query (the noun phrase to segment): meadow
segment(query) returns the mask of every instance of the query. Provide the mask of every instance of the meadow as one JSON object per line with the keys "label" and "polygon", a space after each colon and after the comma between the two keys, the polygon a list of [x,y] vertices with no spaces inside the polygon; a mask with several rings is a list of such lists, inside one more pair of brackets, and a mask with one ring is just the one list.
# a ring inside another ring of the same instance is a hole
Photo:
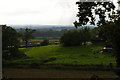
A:
{"label": "meadow", "polygon": [[100,64],[105,65],[109,65],[109,63],[113,63],[114,65],[116,64],[115,59],[116,58],[111,55],[107,53],[103,53],[101,52],[103,48],[103,46],[101,45],[95,45],[79,46],[67,47],[63,47],[59,45],[47,45],[49,46],[36,47],[32,47],[25,50],[25,54],[28,56],[33,58],[34,59],[39,60],[44,62],[44,64],[72,64],[87,65],[98,65]]}
{"label": "meadow", "polygon": [[116,62],[115,57],[111,54],[102,52],[103,46],[104,45],[90,45],[78,46],[64,47],[60,45],[49,45],[45,46],[35,47],[30,47],[26,49],[27,48],[19,48],[20,52],[26,54],[27,56],[22,58],[16,59],[6,60],[3,65],[4,65],[4,68],[33,68],[50,69],[72,69],[89,70],[110,70],[109,63],[113,63],[113,66],[116,66]]}

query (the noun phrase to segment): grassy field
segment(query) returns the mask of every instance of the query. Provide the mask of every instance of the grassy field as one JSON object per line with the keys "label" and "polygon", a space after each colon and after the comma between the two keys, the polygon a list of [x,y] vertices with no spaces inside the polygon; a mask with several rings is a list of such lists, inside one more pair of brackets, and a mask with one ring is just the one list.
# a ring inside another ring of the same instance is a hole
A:
{"label": "grassy field", "polygon": [[[29,49],[25,50],[25,54],[30,57],[32,57],[37,60],[44,61],[45,63],[43,64],[73,64],[88,65],[95,65],[99,64],[108,65],[111,61],[114,65],[116,64],[115,59],[114,57],[109,54],[105,53],[100,53],[101,49],[102,51],[103,46],[97,45],[81,46],[67,47],[63,47],[59,45],[50,45],[41,47],[37,47],[27,48]],[[20,49],[23,50],[25,49]]]}
{"label": "grassy field", "polygon": [[[59,45],[49,45],[47,46],[37,47],[23,48],[18,48],[23,52],[28,56],[30,57],[26,58],[22,58],[14,60],[9,60],[4,63],[8,63],[4,66],[7,66],[2,70],[4,71],[3,76],[7,77],[8,78],[87,78],[91,78],[94,74],[104,79],[104,78],[108,78],[113,79],[118,77],[115,73],[117,70],[114,66],[112,70],[109,66],[110,61],[111,62],[115,65],[116,64],[115,59],[116,58],[107,53],[101,53],[103,46],[97,45],[81,46],[67,47],[63,47]],[[32,75],[31,73],[32,71]]]}

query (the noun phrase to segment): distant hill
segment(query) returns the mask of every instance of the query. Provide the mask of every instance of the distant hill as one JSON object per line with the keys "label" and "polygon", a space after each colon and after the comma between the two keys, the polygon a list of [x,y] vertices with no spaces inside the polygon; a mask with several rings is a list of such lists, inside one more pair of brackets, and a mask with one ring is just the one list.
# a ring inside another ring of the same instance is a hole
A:
{"label": "distant hill", "polygon": [[[36,29],[45,30],[49,30],[50,29],[55,30],[68,29],[75,29],[75,27],[71,25],[71,26],[57,25],[9,25],[12,27],[16,29],[22,28],[26,28],[27,26],[27,28]],[[86,25],[84,26],[80,26],[79,28],[85,27],[86,26],[92,28],[96,27],[91,25]]]}
{"label": "distant hill", "polygon": [[[72,29],[76,29],[75,28],[74,26],[68,26],[54,25],[9,25],[14,28],[19,32],[20,28],[29,28],[37,30],[36,31],[33,35],[36,37],[60,37],[67,31]],[[95,26],[88,25],[88,27],[86,24],[87,27],[94,28]],[[84,27],[86,26],[82,26],[78,27],[79,29],[83,27]]]}

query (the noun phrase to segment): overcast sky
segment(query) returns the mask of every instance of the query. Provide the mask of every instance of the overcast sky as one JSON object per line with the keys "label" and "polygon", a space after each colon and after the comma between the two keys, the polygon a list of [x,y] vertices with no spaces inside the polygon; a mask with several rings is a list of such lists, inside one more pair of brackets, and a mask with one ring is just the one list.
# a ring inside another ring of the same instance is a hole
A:
{"label": "overcast sky", "polygon": [[71,24],[75,21],[76,17],[76,13],[78,12],[77,5],[75,5],[76,1],[79,1],[77,0],[0,0],[0,24],[29,24],[46,25],[73,25]]}
{"label": "overcast sky", "polygon": [[72,24],[76,17],[76,13],[78,12],[77,9],[77,5],[75,5],[76,1],[79,1],[77,0],[0,0],[0,24],[31,24],[48,25],[72,25]]}

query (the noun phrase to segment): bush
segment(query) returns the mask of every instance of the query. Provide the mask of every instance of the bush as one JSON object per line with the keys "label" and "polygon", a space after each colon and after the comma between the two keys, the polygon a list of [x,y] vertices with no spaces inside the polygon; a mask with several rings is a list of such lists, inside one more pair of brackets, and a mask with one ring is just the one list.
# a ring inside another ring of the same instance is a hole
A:
{"label": "bush", "polygon": [[2,58],[6,60],[9,59],[22,58],[28,57],[26,55],[17,49],[14,49],[16,50],[12,50],[15,51],[15,54],[13,51],[12,55],[11,52],[7,50],[4,50],[3,53]]}
{"label": "bush", "polygon": [[72,30],[74,31],[69,31],[65,33],[64,34],[61,38],[60,41],[63,45],[64,46],[75,46],[83,44],[82,43],[82,41],[79,35],[81,34],[76,30]]}
{"label": "bush", "polygon": [[46,39],[41,42],[41,46],[44,46],[49,45],[49,40]]}
{"label": "bush", "polygon": [[83,42],[85,45],[86,41],[90,41],[91,40],[91,36],[90,29],[86,27],[87,28],[83,28],[79,30],[71,30],[63,34],[63,36],[61,36],[60,41],[63,46],[77,46],[82,45]]}

